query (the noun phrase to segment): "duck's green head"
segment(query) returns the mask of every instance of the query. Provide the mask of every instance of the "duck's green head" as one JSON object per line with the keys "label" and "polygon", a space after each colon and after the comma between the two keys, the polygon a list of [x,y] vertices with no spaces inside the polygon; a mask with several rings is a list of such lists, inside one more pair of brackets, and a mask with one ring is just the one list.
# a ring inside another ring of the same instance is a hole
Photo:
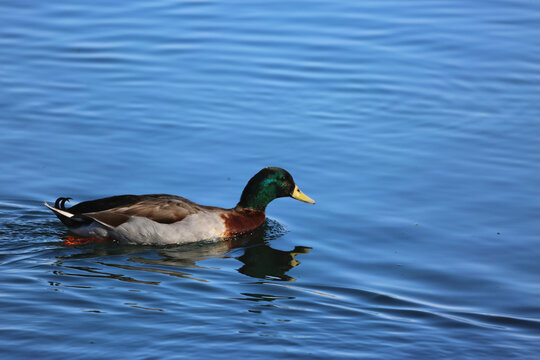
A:
{"label": "duck's green head", "polygon": [[276,167],[268,167],[263,169],[251,178],[242,193],[240,201],[237,206],[239,207],[257,210],[264,211],[267,205],[273,200],[280,197],[291,197],[309,203],[314,204],[315,202],[299,190],[292,177],[286,170]]}

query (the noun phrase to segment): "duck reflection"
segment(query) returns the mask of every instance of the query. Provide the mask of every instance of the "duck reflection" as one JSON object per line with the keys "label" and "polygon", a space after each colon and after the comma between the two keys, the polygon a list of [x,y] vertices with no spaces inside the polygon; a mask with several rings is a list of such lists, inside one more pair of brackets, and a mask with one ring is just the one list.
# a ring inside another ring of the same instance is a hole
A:
{"label": "duck reflection", "polygon": [[[301,263],[295,257],[300,254],[309,254],[310,247],[297,246],[291,251],[278,250],[271,247],[270,241],[283,235],[286,231],[280,224],[272,220],[267,220],[264,225],[250,234],[226,241],[196,243],[158,248],[154,247],[128,246],[111,243],[97,243],[92,245],[89,251],[57,257],[57,266],[77,270],[77,273],[57,272],[66,275],[72,275],[88,277],[106,277],[135,282],[143,282],[134,278],[132,271],[142,271],[167,275],[201,281],[207,281],[199,277],[205,272],[195,271],[189,274],[186,269],[206,269],[203,260],[216,259],[235,259],[244,264],[236,270],[245,275],[256,278],[284,281],[295,281],[287,272]],[[102,268],[98,270],[94,267],[89,267],[86,273],[80,263],[71,266],[71,261],[77,259],[90,259],[101,258],[93,262],[107,267],[128,270],[130,276],[114,274]],[[108,259],[120,255],[131,255],[126,261],[116,262]],[[154,281],[148,282],[143,283],[160,284]],[[75,250],[86,249],[80,247]]]}
{"label": "duck reflection", "polygon": [[295,257],[299,254],[309,254],[310,247],[297,246],[291,251],[285,251],[274,249],[266,244],[258,246],[245,249],[244,254],[236,258],[244,264],[238,271],[243,274],[257,278],[278,280],[287,281],[294,281],[295,279],[287,274],[288,271],[301,263]]}

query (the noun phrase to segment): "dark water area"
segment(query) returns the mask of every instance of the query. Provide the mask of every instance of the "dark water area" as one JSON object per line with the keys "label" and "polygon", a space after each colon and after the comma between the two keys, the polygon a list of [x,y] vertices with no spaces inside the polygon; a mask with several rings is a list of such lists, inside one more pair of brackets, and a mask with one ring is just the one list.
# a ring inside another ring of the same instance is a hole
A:
{"label": "dark water area", "polygon": [[[540,3],[533,1],[348,1],[228,2],[163,0],[122,2],[88,1],[5,1],[0,4],[0,304],[0,352],[3,358],[84,359],[117,358],[144,359],[190,358],[385,359],[537,359],[540,351]],[[68,247],[63,240],[71,234],[41,203],[69,195],[76,202],[118,194],[168,193],[180,195],[205,205],[234,207],[247,180],[265,165],[287,168],[303,191],[318,202],[316,206],[281,198],[268,206],[266,223],[255,232],[233,240],[164,247],[128,246],[108,242]]]}

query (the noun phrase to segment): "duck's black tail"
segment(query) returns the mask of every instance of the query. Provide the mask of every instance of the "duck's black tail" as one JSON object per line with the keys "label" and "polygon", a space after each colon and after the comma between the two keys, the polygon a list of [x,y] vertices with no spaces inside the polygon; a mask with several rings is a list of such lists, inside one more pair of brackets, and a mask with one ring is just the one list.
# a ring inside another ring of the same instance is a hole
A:
{"label": "duck's black tail", "polygon": [[74,214],[70,212],[69,213],[69,209],[65,210],[65,202],[69,201],[72,198],[59,197],[55,202],[54,207],[45,202],[44,205],[52,211],[59,218],[61,222],[69,228],[76,228],[89,221]]}

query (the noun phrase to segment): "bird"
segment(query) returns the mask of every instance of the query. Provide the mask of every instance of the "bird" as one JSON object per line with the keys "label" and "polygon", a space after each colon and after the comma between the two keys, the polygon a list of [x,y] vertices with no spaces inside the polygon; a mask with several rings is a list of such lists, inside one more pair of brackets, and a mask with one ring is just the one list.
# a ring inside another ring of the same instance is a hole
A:
{"label": "bird", "polygon": [[164,194],[130,195],[121,195],[81,202],[69,208],[64,206],[71,198],[61,197],[56,200],[54,206],[44,203],[71,232],[83,237],[106,238],[123,244],[144,245],[161,245],[191,243],[206,240],[221,240],[236,237],[253,231],[264,223],[266,216],[265,211],[268,204],[276,198],[289,197],[311,204],[316,203],[298,188],[289,172],[279,167],[266,167],[253,176],[246,185],[236,206],[229,209],[218,207],[201,205],[180,196]]}

